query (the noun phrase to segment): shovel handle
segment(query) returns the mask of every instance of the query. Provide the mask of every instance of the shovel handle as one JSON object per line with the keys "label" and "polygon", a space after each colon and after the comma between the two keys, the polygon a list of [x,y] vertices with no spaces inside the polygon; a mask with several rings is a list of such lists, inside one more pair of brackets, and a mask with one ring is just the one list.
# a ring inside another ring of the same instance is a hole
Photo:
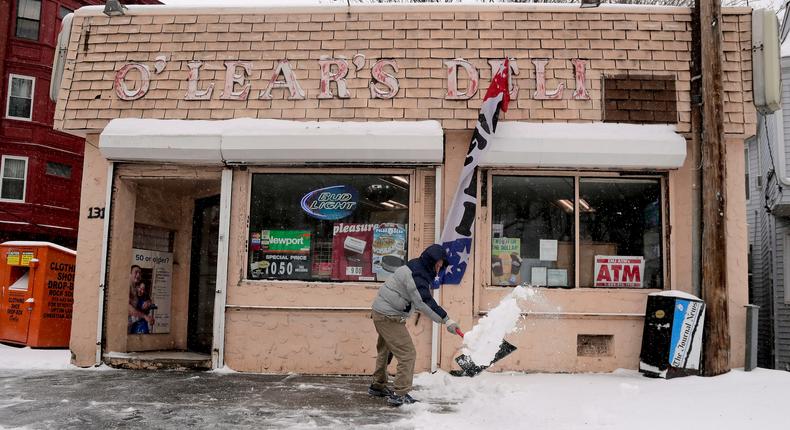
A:
{"label": "shovel handle", "polygon": [[464,333],[458,328],[456,328],[455,332],[461,337],[463,338],[464,337]]}

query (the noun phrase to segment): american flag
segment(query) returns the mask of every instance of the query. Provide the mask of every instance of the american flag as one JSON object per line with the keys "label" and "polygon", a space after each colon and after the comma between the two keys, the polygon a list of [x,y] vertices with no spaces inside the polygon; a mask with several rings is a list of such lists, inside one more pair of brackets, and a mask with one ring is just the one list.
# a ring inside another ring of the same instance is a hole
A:
{"label": "american flag", "polygon": [[481,158],[489,148],[491,139],[496,130],[500,110],[506,111],[510,100],[509,87],[509,60],[507,58],[494,75],[483,101],[476,126],[460,176],[456,192],[445,221],[440,241],[449,256],[449,263],[445,270],[439,277],[439,282],[434,285],[437,287],[442,284],[460,284],[467,269],[469,256],[472,248],[477,196],[476,168]]}

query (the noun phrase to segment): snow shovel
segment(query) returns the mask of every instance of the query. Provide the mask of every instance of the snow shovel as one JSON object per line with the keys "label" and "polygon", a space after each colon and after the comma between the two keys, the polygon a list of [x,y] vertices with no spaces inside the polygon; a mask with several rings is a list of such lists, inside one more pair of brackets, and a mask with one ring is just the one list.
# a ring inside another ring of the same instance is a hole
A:
{"label": "snow shovel", "polygon": [[[490,364],[486,365],[479,365],[475,364],[470,356],[463,354],[455,358],[456,363],[460,366],[462,370],[454,370],[450,372],[451,375],[456,376],[466,376],[473,377],[480,373],[494,363],[500,360],[517,349],[516,347],[505,340],[504,339]],[[464,334],[460,329],[456,329],[456,333],[463,338]]]}

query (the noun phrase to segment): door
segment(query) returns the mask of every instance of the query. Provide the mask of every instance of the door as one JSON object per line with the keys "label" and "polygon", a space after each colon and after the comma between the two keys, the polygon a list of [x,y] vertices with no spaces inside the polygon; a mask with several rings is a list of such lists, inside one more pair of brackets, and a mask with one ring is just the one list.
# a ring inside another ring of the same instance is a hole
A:
{"label": "door", "polygon": [[216,284],[220,203],[220,197],[219,195],[196,200],[193,221],[189,296],[187,346],[190,351],[210,354],[213,340],[213,321]]}
{"label": "door", "polygon": [[30,319],[33,305],[32,277],[35,271],[23,266],[8,266],[8,276],[0,286],[3,290],[1,295],[2,299],[0,321],[0,340],[22,344],[27,344]]}

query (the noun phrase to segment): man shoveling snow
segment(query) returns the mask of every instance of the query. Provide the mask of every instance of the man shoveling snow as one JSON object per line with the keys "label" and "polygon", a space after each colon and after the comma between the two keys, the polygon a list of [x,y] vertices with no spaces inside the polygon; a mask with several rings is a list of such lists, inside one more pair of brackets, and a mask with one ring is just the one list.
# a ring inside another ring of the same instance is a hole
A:
{"label": "man shoveling snow", "polygon": [[[448,331],[452,333],[460,331],[457,323],[448,317],[447,313],[433,298],[430,291],[431,285],[438,272],[447,261],[446,253],[441,246],[433,244],[424,251],[419,258],[413,259],[396,270],[380,288],[372,306],[372,318],[378,335],[376,367],[373,376],[373,382],[369,389],[369,394],[378,397],[387,397],[388,405],[397,406],[416,402],[409,394],[412,388],[416,351],[410,335],[404,324],[415,308],[436,322],[446,324]],[[398,362],[393,392],[387,386],[388,379],[386,370],[390,352]]]}

